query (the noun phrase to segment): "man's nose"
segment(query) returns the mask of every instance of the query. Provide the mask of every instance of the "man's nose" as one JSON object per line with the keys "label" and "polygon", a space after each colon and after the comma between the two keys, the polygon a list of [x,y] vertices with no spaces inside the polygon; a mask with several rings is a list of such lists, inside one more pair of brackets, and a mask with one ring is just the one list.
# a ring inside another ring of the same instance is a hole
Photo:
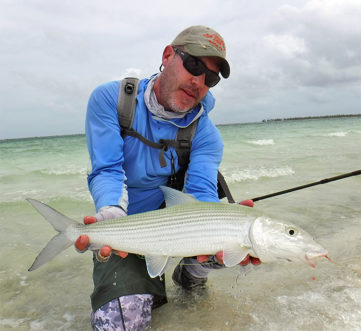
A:
{"label": "man's nose", "polygon": [[198,87],[200,87],[205,84],[205,73],[202,74],[198,76],[192,76],[192,84]]}

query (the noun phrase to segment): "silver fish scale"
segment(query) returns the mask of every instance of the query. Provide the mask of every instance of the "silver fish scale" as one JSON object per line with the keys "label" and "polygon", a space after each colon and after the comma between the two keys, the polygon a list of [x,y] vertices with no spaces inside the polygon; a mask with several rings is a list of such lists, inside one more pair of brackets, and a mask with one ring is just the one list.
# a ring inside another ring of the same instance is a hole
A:
{"label": "silver fish scale", "polygon": [[74,226],[70,235],[72,240],[82,234],[88,234],[91,244],[100,245],[108,245],[115,249],[145,255],[149,254],[173,256],[188,256],[200,254],[213,254],[222,249],[225,242],[236,242],[243,243],[248,242],[248,232],[251,222],[258,216],[250,208],[237,205],[232,206],[219,203],[211,203],[204,202],[179,205],[163,209],[106,221],[85,226],[81,225]]}
{"label": "silver fish scale", "polygon": [[[73,244],[81,234],[89,235],[92,250],[105,245],[110,245],[113,249],[132,253],[145,255],[149,276],[155,277],[163,272],[170,256],[178,257],[200,255],[212,255],[223,250],[225,265],[230,266],[237,264],[248,254],[258,257],[263,263],[277,261],[303,261],[314,267],[312,259],[318,257],[327,257],[327,250],[314,241],[308,233],[293,226],[273,221],[251,208],[245,206],[205,202],[185,203],[164,209],[97,223],[85,226],[63,215],[52,208],[36,200],[27,199],[53,227],[59,233],[51,239],[35,259],[29,271],[34,270],[53,259],[56,255]],[[183,202],[191,199],[169,188],[162,188],[166,200],[172,203]]]}

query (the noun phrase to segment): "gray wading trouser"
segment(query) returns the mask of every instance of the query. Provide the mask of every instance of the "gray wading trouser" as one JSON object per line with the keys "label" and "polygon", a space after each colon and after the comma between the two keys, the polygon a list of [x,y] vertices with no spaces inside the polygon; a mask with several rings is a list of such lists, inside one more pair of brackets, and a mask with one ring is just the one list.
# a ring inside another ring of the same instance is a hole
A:
{"label": "gray wading trouser", "polygon": [[[93,274],[94,288],[91,298],[92,304],[92,325],[95,330],[142,330],[150,323],[151,317],[151,310],[167,302],[165,290],[164,278],[150,278],[147,271],[145,260],[133,254],[129,254],[128,257],[123,259],[113,253],[107,262],[102,263],[93,258],[94,266]],[[128,324],[130,326],[123,329]]]}
{"label": "gray wading trouser", "polygon": [[91,323],[94,330],[117,330],[121,331],[140,330],[147,330],[151,325],[151,315],[153,299],[153,296],[149,294],[141,294],[137,295],[122,296],[107,303],[91,314]]}
{"label": "gray wading trouser", "polygon": [[[103,305],[91,314],[91,323],[94,330],[120,330],[124,331],[137,330],[145,330],[151,327],[151,320],[152,308],[154,305],[154,296],[151,294],[133,294],[131,295],[125,295],[110,301]],[[213,269],[223,268],[224,266],[218,264],[214,255],[209,262],[203,265],[199,264],[195,257],[189,258],[183,258],[180,263],[184,264],[191,277],[207,279],[206,278],[209,272]],[[155,304],[155,306],[159,306],[159,304]]]}

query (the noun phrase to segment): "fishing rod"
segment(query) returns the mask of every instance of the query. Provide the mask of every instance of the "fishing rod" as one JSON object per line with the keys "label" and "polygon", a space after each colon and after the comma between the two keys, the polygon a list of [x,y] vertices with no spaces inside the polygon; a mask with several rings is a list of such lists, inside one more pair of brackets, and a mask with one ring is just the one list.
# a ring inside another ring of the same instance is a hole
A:
{"label": "fishing rod", "polygon": [[272,197],[284,194],[295,191],[314,186],[322,184],[325,184],[334,181],[340,180],[348,177],[360,175],[361,174],[361,170],[357,170],[352,172],[351,172],[337,176],[324,179],[323,179],[319,181],[304,185],[299,186],[281,191],[266,195],[253,198],[253,199],[250,200],[254,202],[266,199]]}

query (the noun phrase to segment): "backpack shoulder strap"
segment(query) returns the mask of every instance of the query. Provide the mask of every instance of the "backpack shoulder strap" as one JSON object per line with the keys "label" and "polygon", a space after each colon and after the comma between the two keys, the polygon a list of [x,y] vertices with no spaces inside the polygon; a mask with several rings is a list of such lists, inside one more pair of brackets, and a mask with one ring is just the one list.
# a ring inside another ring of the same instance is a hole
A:
{"label": "backpack shoulder strap", "polygon": [[[190,152],[193,139],[198,123],[198,119],[192,123],[188,127],[179,129],[177,135],[176,139],[177,143],[175,148],[178,156],[178,162],[181,168],[187,168],[188,166],[190,156]],[[218,171],[217,180],[217,187],[218,195],[220,199],[226,197],[229,203],[236,203],[223,176],[220,171]]]}
{"label": "backpack shoulder strap", "polygon": [[132,128],[136,107],[137,87],[138,89],[139,80],[138,78],[128,77],[121,80],[120,85],[118,97],[117,106],[118,119],[121,131],[121,135],[123,138],[127,135],[132,136],[140,140],[145,144],[153,148],[160,149],[159,159],[162,167],[166,167],[166,162],[163,153],[167,146],[162,142],[158,143],[151,141],[147,139]]}
{"label": "backpack shoulder strap", "polygon": [[119,124],[122,129],[131,129],[133,122],[136,107],[136,103],[137,89],[139,82],[138,78],[127,77],[120,82],[120,86],[118,98],[117,108]]}
{"label": "backpack shoulder strap", "polygon": [[178,156],[178,162],[181,167],[186,167],[188,166],[191,148],[194,135],[197,128],[198,123],[199,119],[197,119],[197,120],[193,122],[188,126],[184,128],[179,128],[177,134],[176,139],[177,143],[174,147]]}

